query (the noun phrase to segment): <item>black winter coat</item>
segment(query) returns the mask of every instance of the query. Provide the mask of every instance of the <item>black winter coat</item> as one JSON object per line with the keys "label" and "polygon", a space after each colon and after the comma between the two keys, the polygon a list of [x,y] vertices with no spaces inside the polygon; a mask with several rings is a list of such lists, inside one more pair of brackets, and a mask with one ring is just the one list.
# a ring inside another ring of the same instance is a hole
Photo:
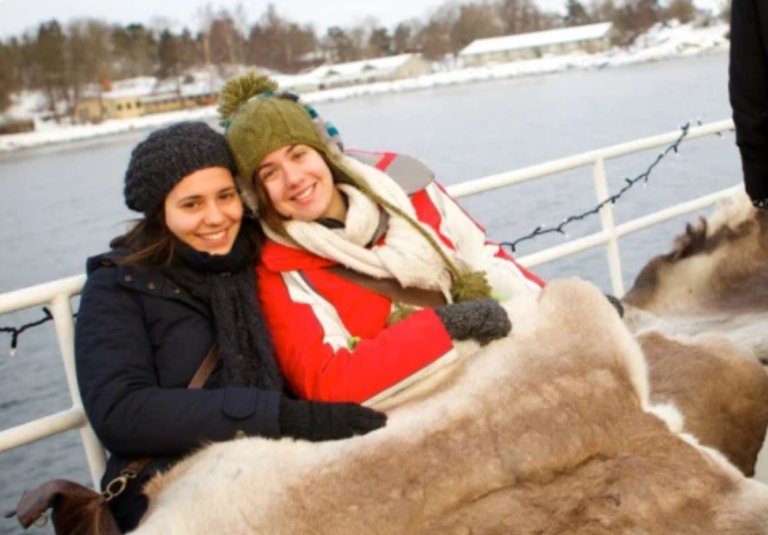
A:
{"label": "black winter coat", "polygon": [[729,93],[736,130],[736,138],[741,154],[745,185],[747,192],[754,202],[768,199],[768,0],[733,0],[731,8],[731,39],[729,74]]}
{"label": "black winter coat", "polygon": [[146,499],[141,493],[141,487],[154,473],[206,442],[227,440],[242,434],[279,437],[279,392],[237,387],[211,387],[220,383],[221,367],[217,366],[203,390],[188,390],[187,386],[214,341],[215,335],[212,316],[206,305],[180,289],[157,270],[141,271],[130,267],[114,265],[106,254],[88,260],[88,278],[82,294],[76,326],[75,346],[78,382],[86,413],[97,435],[110,454],[102,486],[135,458],[152,457],[156,460],[110,505],[123,531],[134,527],[147,507]]}

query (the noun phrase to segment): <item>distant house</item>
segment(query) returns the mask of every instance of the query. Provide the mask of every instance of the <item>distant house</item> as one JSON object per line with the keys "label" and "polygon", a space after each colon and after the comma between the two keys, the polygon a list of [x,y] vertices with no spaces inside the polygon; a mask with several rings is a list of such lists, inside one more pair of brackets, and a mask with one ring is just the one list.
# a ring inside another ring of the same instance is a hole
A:
{"label": "distant house", "polygon": [[21,133],[34,131],[35,127],[33,119],[27,118],[8,117],[0,115],[0,135]]}
{"label": "distant house", "polygon": [[197,82],[181,84],[174,81],[160,82],[154,77],[142,77],[118,81],[110,85],[109,90],[92,90],[76,104],[75,115],[79,122],[99,122],[110,119],[123,119],[155,113],[160,113],[214,104],[217,100],[221,82],[217,81]]}
{"label": "distant house", "polygon": [[399,55],[321,66],[314,69],[305,75],[317,81],[318,89],[322,89],[364,83],[370,83],[416,77],[430,72],[432,65],[418,54],[403,54]]}
{"label": "distant house", "polygon": [[75,109],[75,116],[79,122],[99,122],[109,119],[122,119],[141,116],[144,112],[142,98],[151,92],[157,83],[155,77],[139,77],[113,82],[105,82],[103,87],[99,88],[95,87],[85,92],[83,97],[78,100]]}
{"label": "distant house", "polygon": [[533,59],[548,55],[564,54],[580,50],[592,53],[603,51],[610,47],[611,22],[593,24],[536,32],[475,40],[465,48],[459,52],[459,58],[464,66],[476,66],[494,63],[502,63],[525,59]]}
{"label": "distant house", "polygon": [[141,99],[146,113],[159,113],[215,104],[218,100],[219,84],[214,85],[208,82],[197,82],[179,85],[172,87],[167,84],[163,87],[159,87]]}

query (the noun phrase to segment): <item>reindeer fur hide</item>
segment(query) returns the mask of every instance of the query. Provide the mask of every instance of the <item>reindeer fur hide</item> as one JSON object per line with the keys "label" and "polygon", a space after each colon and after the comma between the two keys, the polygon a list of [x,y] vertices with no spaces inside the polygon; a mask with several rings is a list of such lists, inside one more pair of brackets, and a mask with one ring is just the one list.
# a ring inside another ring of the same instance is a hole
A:
{"label": "reindeer fur hide", "polygon": [[646,365],[638,344],[598,289],[580,280],[553,281],[538,297],[521,297],[507,307],[514,327],[510,336],[482,348],[468,342],[457,347],[462,357],[388,401],[388,426],[368,435],[340,441],[315,444],[300,441],[248,438],[207,446],[149,483],[150,509],[135,534],[336,534],[637,534],[768,533],[768,487],[741,474],[715,450],[700,446],[692,436],[681,432],[682,418],[673,406],[652,407]]}

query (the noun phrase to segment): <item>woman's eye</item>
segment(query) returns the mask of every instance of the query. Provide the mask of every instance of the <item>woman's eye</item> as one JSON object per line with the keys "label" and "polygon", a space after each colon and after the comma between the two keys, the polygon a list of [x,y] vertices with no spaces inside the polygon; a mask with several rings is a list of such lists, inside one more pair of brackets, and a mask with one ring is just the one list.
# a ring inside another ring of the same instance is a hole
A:
{"label": "woman's eye", "polygon": [[184,209],[189,210],[193,209],[198,206],[199,203],[196,201],[189,201],[181,204],[181,208]]}
{"label": "woman's eye", "polygon": [[275,176],[276,169],[274,168],[266,168],[259,172],[259,177],[262,181],[266,181]]}
{"label": "woman's eye", "polygon": [[298,160],[302,158],[306,153],[306,151],[302,149],[294,151],[292,155],[294,160]]}

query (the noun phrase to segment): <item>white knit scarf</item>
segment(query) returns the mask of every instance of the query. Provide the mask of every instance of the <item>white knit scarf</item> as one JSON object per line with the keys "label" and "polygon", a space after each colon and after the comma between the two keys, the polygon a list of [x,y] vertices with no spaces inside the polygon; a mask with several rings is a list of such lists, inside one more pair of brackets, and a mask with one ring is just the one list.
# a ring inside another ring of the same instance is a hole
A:
{"label": "white knit scarf", "polygon": [[[450,300],[451,277],[443,259],[423,235],[418,232],[408,221],[395,212],[384,207],[380,207],[356,187],[345,184],[336,184],[338,188],[347,195],[349,204],[344,229],[330,229],[317,222],[290,220],[285,223],[286,232],[299,246],[321,257],[329,259],[361,273],[377,278],[395,278],[405,287],[439,290]],[[366,184],[375,194],[395,206],[422,228],[457,266],[464,265],[451,250],[444,246],[433,230],[427,225],[417,222],[415,211],[406,193],[391,177],[379,170],[348,157],[341,157],[344,169]],[[386,210],[390,216],[384,245],[366,246],[375,235],[381,216],[380,209]],[[289,246],[294,246],[267,226],[261,223],[268,238]]]}

